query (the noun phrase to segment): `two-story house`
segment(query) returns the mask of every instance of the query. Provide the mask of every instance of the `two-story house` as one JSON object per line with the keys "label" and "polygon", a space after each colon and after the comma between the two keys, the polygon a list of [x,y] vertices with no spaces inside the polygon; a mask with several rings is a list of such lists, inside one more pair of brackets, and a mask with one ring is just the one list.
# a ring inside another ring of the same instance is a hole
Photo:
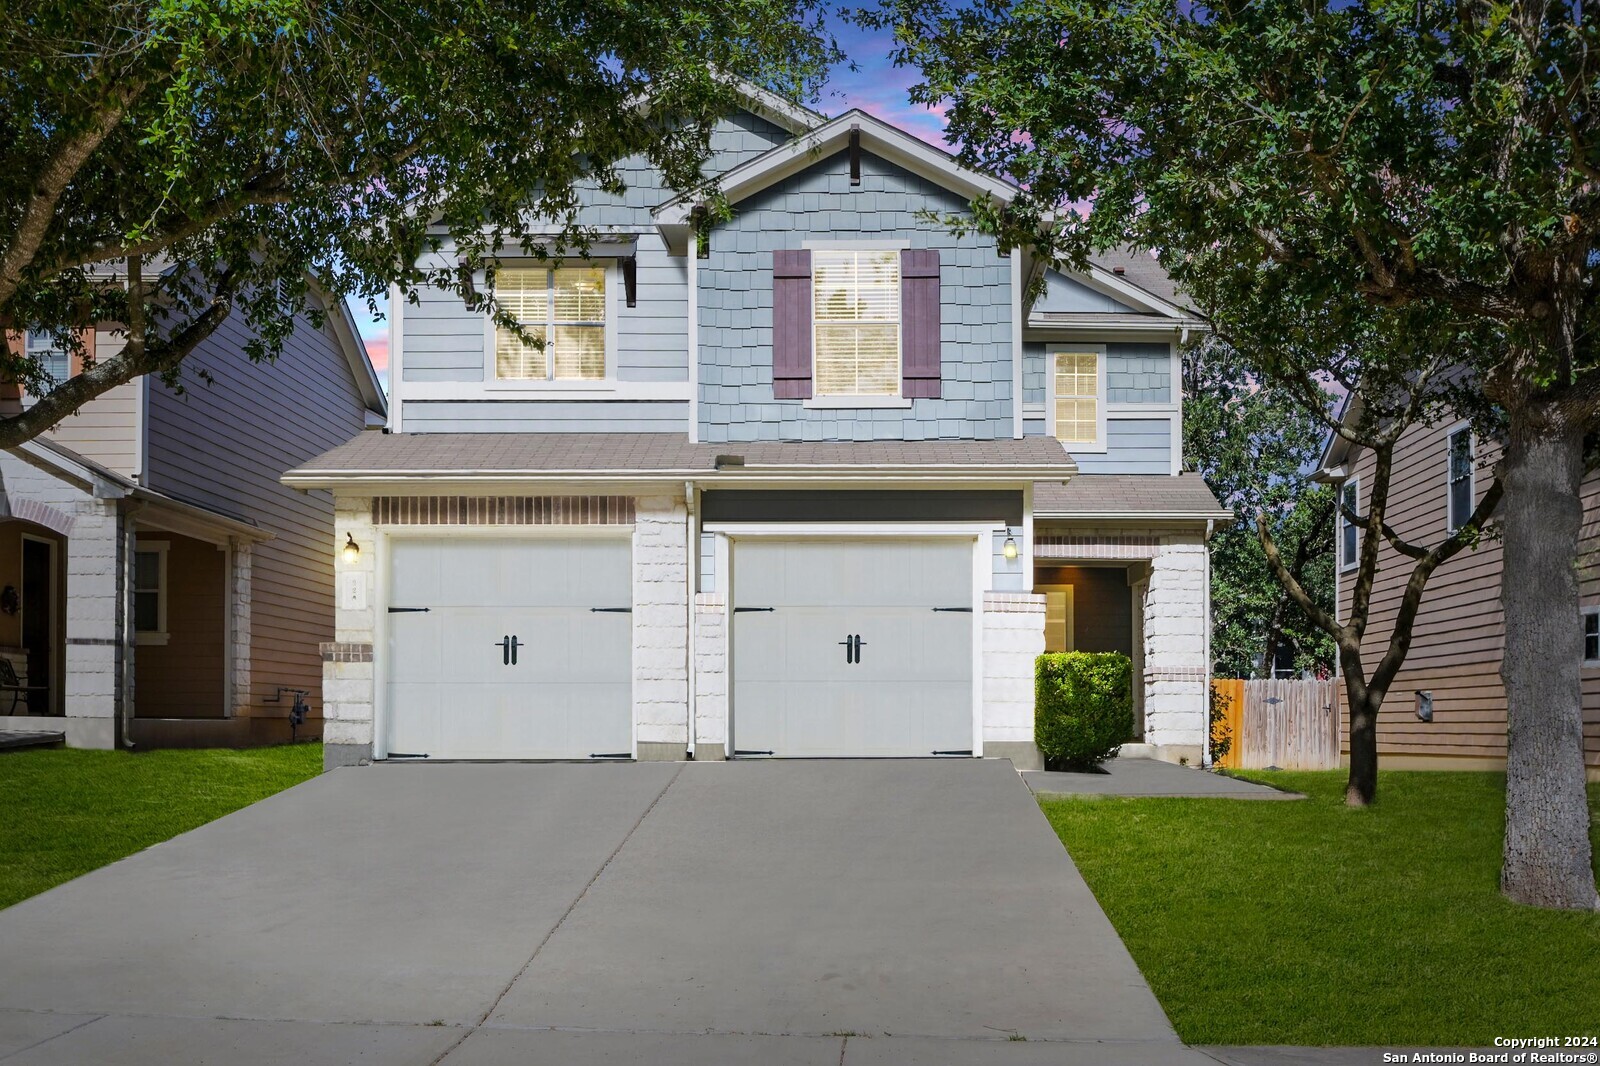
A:
{"label": "two-story house", "polygon": [[[332,534],[333,502],[329,493],[296,493],[278,481],[286,470],[386,420],[384,393],[343,303],[323,296],[329,313],[322,329],[301,320],[276,362],[255,364],[243,354],[250,328],[237,311],[183,362],[175,388],[145,376],[94,398],[44,436],[0,453],[0,659],[10,666],[16,683],[0,690],[0,730],[61,735],[70,746],[237,746],[289,739],[296,692],[305,692],[301,737],[318,735],[321,723],[321,643],[333,637],[332,565],[326,546]],[[57,382],[77,373],[77,357],[46,333],[16,333],[5,342],[38,358]],[[109,358],[124,341],[114,328],[85,328],[80,339],[89,358]],[[23,406],[31,401],[12,384],[0,403]]]}
{"label": "two-story house", "polygon": [[1033,659],[1045,649],[1122,650],[1136,661],[1137,739],[1163,758],[1201,760],[1208,687],[1207,532],[1226,515],[1197,475],[1182,473],[1178,344],[1197,324],[1149,256],[1107,256],[1085,272],[1059,271],[977,233],[955,234],[928,214],[962,211],[974,196],[1007,200],[1015,189],[858,110],[830,120],[754,89],[715,133],[707,171],[732,209],[721,221],[637,164],[625,195],[593,194],[581,220],[600,232],[586,259],[500,258],[491,284],[540,345],[531,345],[441,291],[392,302],[390,433],[364,435],[288,473],[286,484],[336,495],[338,637],[324,648],[328,765],[407,757],[564,759],[988,755],[1034,766]]}

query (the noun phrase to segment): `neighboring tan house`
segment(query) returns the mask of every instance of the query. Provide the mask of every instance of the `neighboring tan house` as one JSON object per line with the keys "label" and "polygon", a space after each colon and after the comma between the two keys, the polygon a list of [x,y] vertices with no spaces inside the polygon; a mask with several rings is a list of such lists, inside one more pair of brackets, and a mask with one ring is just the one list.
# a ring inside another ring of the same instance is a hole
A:
{"label": "neighboring tan house", "polygon": [[[992,756],[1034,766],[1033,661],[1046,648],[1124,651],[1136,661],[1137,752],[1199,762],[1207,723],[1209,530],[1227,516],[1197,475],[1181,473],[1180,340],[1198,324],[1149,256],[1110,255],[1083,272],[1059,271],[977,233],[956,235],[926,215],[963,210],[973,196],[1012,197],[1013,186],[960,168],[943,152],[858,110],[831,120],[747,88],[746,106],[716,128],[708,170],[733,211],[717,223],[636,161],[625,196],[591,194],[581,220],[598,228],[587,261],[503,257],[495,279],[502,302],[548,344],[531,347],[442,291],[393,305],[390,434],[366,434],[288,473],[286,484],[336,494],[338,637],[325,648],[328,765],[401,757],[570,759],[852,756]],[[1042,296],[1026,301],[1029,280],[1043,277]]]}
{"label": "neighboring tan house", "polygon": [[[1507,714],[1500,669],[1505,643],[1500,593],[1502,542],[1490,535],[1438,568],[1429,580],[1415,623],[1410,651],[1391,688],[1377,723],[1381,766],[1398,769],[1502,769],[1505,763]],[[1499,443],[1479,440],[1465,422],[1449,421],[1407,429],[1396,446],[1388,508],[1388,519],[1399,537],[1416,544],[1435,545],[1469,517],[1491,482]],[[1582,482],[1585,518],[1579,574],[1584,640],[1583,698],[1585,759],[1590,779],[1600,779],[1600,535],[1600,472],[1590,472]],[[1369,670],[1384,654],[1413,561],[1382,544],[1362,654]],[[1371,452],[1334,437],[1325,451],[1319,475],[1361,514],[1367,510],[1374,460]],[[1349,616],[1362,531],[1340,516],[1335,546],[1339,617]],[[1348,758],[1348,705],[1340,685],[1342,750]]]}
{"label": "neighboring tan house", "polygon": [[[385,419],[386,399],[342,301],[319,331],[303,320],[273,364],[253,364],[243,352],[249,329],[237,311],[182,364],[180,392],[146,376],[97,397],[45,436],[0,453],[0,655],[12,665],[25,692],[0,691],[0,730],[61,732],[70,746],[234,746],[288,740],[296,690],[304,693],[310,716],[297,735],[317,736],[321,727],[321,667],[318,645],[332,636],[331,496],[293,492],[278,483],[283,471]],[[59,381],[78,370],[45,333],[6,338],[43,359]],[[85,339],[104,358],[122,339],[104,327]]]}

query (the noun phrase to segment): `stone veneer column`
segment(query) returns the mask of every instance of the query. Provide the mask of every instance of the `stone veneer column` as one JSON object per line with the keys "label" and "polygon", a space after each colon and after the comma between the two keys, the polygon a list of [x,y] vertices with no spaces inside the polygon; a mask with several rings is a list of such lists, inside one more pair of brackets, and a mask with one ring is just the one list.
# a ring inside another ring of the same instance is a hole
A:
{"label": "stone veneer column", "polygon": [[687,509],[682,497],[648,496],[636,499],[633,553],[633,696],[637,733],[638,757],[642,760],[683,759],[688,739],[688,664]]}
{"label": "stone veneer column", "polygon": [[1045,648],[1045,598],[1042,594],[1015,592],[989,592],[984,595],[982,617],[983,704],[982,713],[983,754],[987,757],[1009,758],[1018,769],[1042,769],[1042,761],[1034,741],[1034,689],[1035,661]]}
{"label": "stone veneer column", "polygon": [[1145,742],[1156,747],[1155,755],[1172,762],[1183,758],[1196,765],[1201,762],[1206,726],[1206,612],[1207,547],[1199,534],[1167,536],[1153,558],[1144,604]]}
{"label": "stone veneer column", "polygon": [[696,713],[696,760],[719,760],[727,757],[729,693],[727,670],[727,617],[725,595],[717,592],[704,592],[696,595],[695,654]]}
{"label": "stone veneer column", "polygon": [[231,713],[235,715],[248,715],[251,698],[252,586],[252,545],[236,538],[231,541],[231,560],[229,620],[231,697]]}
{"label": "stone veneer column", "polygon": [[63,563],[66,578],[61,607],[65,623],[63,719],[32,719],[19,728],[49,728],[58,720],[70,747],[109,749],[116,745],[120,654],[118,622],[122,584],[118,567],[120,523],[117,501],[96,499],[89,491],[7,453],[0,452],[0,473],[11,515],[46,527],[61,535],[64,541],[58,552],[58,563]]}
{"label": "stone veneer column", "polygon": [[[338,497],[335,502],[333,545],[335,574],[335,641],[320,646],[323,669],[323,732],[325,769],[370,762],[373,752],[373,715],[375,680],[373,661],[377,590],[377,542],[370,497]],[[352,564],[342,557],[347,535],[352,535],[360,548],[359,557]],[[354,584],[360,606],[346,607],[346,594]]]}

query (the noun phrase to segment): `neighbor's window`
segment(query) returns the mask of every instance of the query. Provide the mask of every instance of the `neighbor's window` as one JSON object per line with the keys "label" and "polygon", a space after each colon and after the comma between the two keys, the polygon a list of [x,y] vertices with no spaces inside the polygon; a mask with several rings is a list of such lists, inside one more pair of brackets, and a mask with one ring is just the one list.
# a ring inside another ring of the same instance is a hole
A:
{"label": "neighbor's window", "polygon": [[814,386],[816,396],[899,396],[901,387],[900,315],[900,256],[898,250],[817,250],[813,252]]}
{"label": "neighbor's window", "polygon": [[1474,509],[1474,460],[1470,427],[1462,427],[1451,432],[1448,437],[1448,530],[1453,532],[1468,522]]}
{"label": "neighbor's window", "polygon": [[597,380],[605,378],[606,291],[604,267],[568,267],[552,268],[513,268],[496,271],[496,294],[502,306],[538,344],[524,344],[509,328],[496,328],[496,377],[505,380]]}
{"label": "neighbor's window", "polygon": [[1055,436],[1064,444],[1099,444],[1102,410],[1102,400],[1100,394],[1100,355],[1093,352],[1059,352],[1055,354],[1054,377]]}
{"label": "neighbor's window", "polygon": [[1341,569],[1350,569],[1356,566],[1358,561],[1359,535],[1358,526],[1344,513],[1346,509],[1354,513],[1358,509],[1359,489],[1358,479],[1352,478],[1346,482],[1340,491],[1341,509],[1339,515],[1340,538],[1339,547],[1339,560]]}
{"label": "neighbor's window", "polygon": [[1584,653],[1584,664],[1591,666],[1600,665],[1600,608],[1585,608],[1583,615]]}
{"label": "neighbor's window", "polygon": [[167,615],[166,596],[167,574],[167,545],[160,543],[151,544],[147,542],[136,550],[134,560],[134,623],[138,642],[149,644],[165,644],[167,637]]}
{"label": "neighbor's window", "polygon": [[37,361],[42,369],[56,385],[64,382],[71,376],[70,363],[70,353],[67,347],[60,343],[51,332],[30,329],[27,333],[27,355]]}

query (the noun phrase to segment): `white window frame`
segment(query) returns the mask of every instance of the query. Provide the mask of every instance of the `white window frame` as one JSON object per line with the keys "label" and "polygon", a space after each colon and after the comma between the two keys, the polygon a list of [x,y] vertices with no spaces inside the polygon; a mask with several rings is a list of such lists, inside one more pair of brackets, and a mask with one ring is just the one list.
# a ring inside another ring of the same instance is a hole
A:
{"label": "white window frame", "polygon": [[[1469,422],[1461,422],[1449,428],[1445,435],[1445,531],[1447,536],[1452,534],[1469,520],[1476,503],[1476,480],[1477,442]],[[1452,473],[1453,439],[1463,431],[1467,434],[1468,457],[1469,461],[1467,474],[1469,509],[1462,522],[1456,522],[1452,512],[1454,495]]]}
{"label": "white window frame", "polygon": [[[136,541],[135,554],[149,553],[158,555],[158,585],[155,591],[157,599],[157,630],[135,630],[136,646],[163,646],[168,644],[170,637],[168,624],[169,572],[168,562],[170,541],[141,540]],[[137,587],[137,565],[130,578],[133,593],[152,591]]]}
{"label": "white window frame", "polygon": [[1048,435],[1060,441],[1057,425],[1057,397],[1056,382],[1059,356],[1071,354],[1094,354],[1097,360],[1097,397],[1096,439],[1089,443],[1061,441],[1070,452],[1104,453],[1108,450],[1107,373],[1107,344],[1053,343],[1046,348],[1046,430]]}
{"label": "white window frame", "polygon": [[[603,270],[605,289],[605,314],[604,331],[605,359],[603,377],[595,379],[503,379],[498,377],[497,350],[497,326],[492,316],[484,314],[484,386],[486,390],[514,392],[590,393],[614,390],[617,386],[616,367],[618,352],[618,287],[622,281],[616,260],[551,260],[545,262],[509,262],[502,265],[501,270],[552,270],[567,265],[576,267]],[[475,277],[476,284],[486,288],[488,283],[484,273]]]}
{"label": "white window frame", "polygon": [[[1343,574],[1359,567],[1362,531],[1360,526],[1349,521],[1343,513],[1344,498],[1347,492],[1353,492],[1355,499],[1353,510],[1359,510],[1360,492],[1360,477],[1352,476],[1338,487],[1339,494],[1336,500],[1337,536],[1336,545],[1338,571]],[[1347,526],[1356,530],[1355,550],[1350,559],[1346,559],[1344,553],[1345,540],[1344,535]]]}
{"label": "white window frame", "polygon": [[[896,321],[896,342],[897,352],[896,389],[893,394],[850,394],[816,395],[818,345],[817,340],[818,319],[815,310],[815,258],[817,252],[899,252],[911,247],[909,240],[879,241],[818,240],[802,242],[802,248],[812,252],[811,318],[812,322],[811,349],[813,396],[801,401],[804,408],[819,409],[910,408],[913,402],[904,396],[904,332],[903,309]],[[896,269],[899,273],[898,284],[903,286],[904,278],[901,264],[897,256]]]}
{"label": "white window frame", "polygon": [[1584,641],[1582,652],[1582,667],[1587,668],[1600,668],[1600,657],[1589,657],[1588,652],[1588,625],[1591,618],[1596,619],[1596,625],[1600,627],[1600,605],[1582,606],[1580,614],[1583,623]]}
{"label": "white window frame", "polygon": [[[58,387],[72,377],[72,362],[73,352],[70,346],[62,347],[48,331],[30,329],[23,331],[23,347],[25,357],[60,354],[65,360],[65,373],[54,381],[54,387]],[[24,407],[31,407],[40,397],[24,390],[22,401]],[[49,340],[48,346],[36,345],[34,338],[36,334],[41,334]]]}

